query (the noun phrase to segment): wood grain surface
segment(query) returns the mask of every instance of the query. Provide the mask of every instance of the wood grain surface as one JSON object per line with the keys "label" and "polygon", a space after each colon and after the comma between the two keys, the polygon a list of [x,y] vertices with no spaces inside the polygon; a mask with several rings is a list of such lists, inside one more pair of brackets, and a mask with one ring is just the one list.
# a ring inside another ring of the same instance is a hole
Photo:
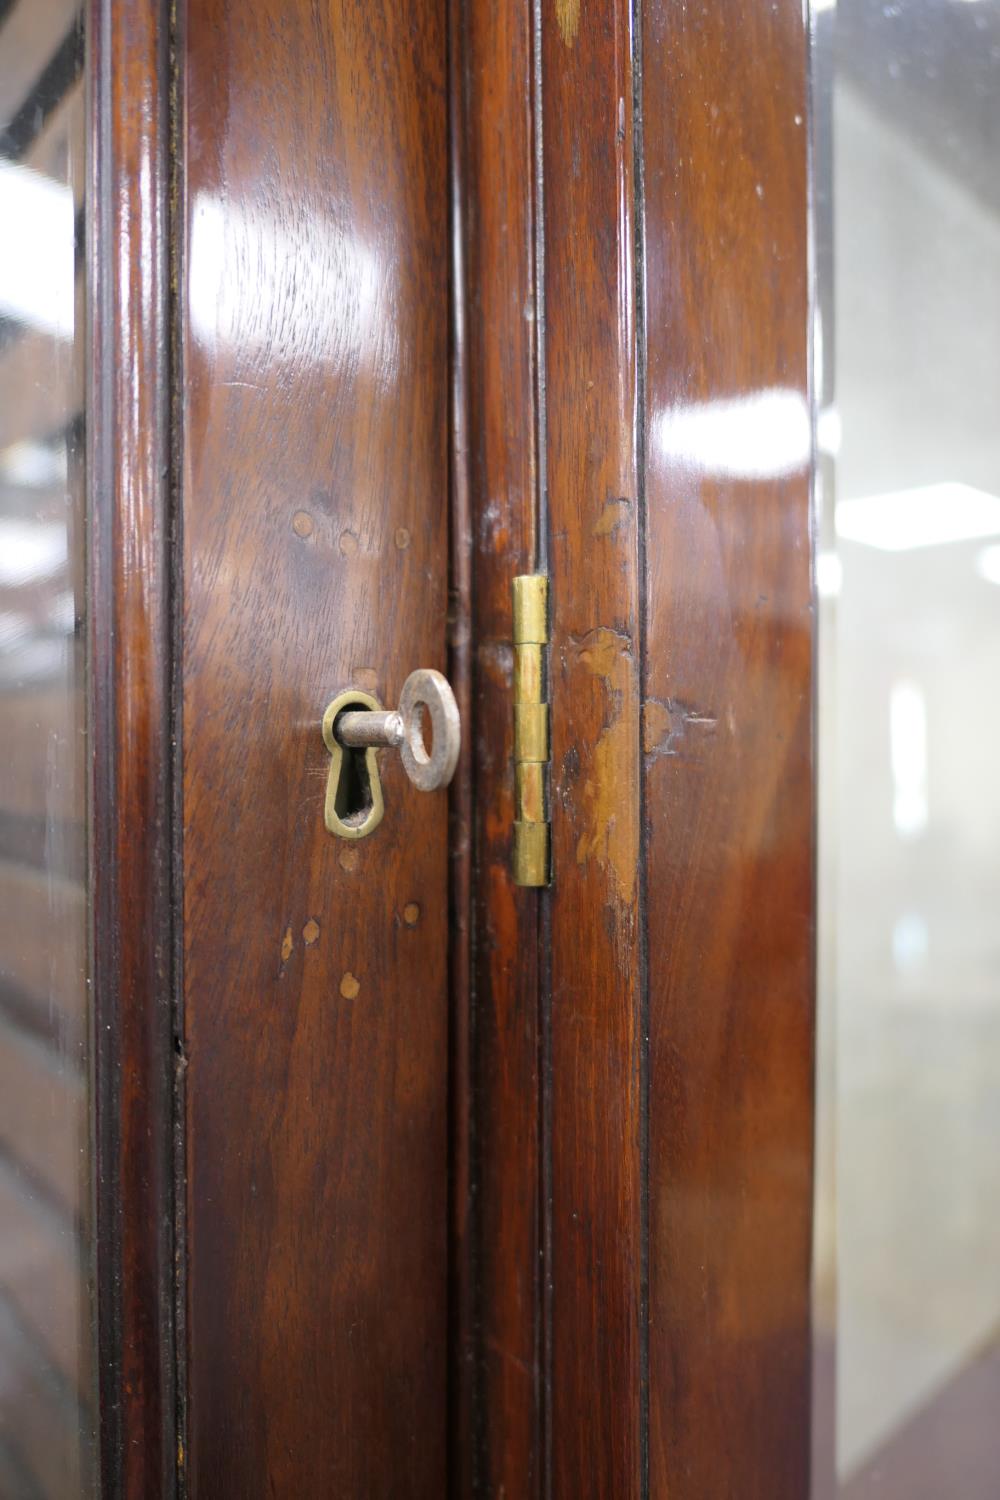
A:
{"label": "wood grain surface", "polygon": [[195,1496],[443,1495],[446,1485],[448,954],[447,796],[416,792],[394,753],[381,757],[386,818],[372,837],[350,845],[325,832],[322,711],[338,690],[356,684],[392,705],[412,668],[445,668],[448,567],[448,191],[445,5],[431,2],[405,7],[251,0],[237,9],[215,0],[188,10],[185,41],[184,528],[184,971],[187,1126],[189,1487]]}
{"label": "wood grain surface", "polygon": [[[102,1277],[105,1455],[122,1495],[161,1495],[226,1496],[800,1497],[807,1494],[814,918],[806,40],[792,0],[734,7],[422,0],[410,7],[208,0],[178,16],[177,517],[169,511],[165,17],[136,6],[109,31],[95,2],[92,83],[107,115],[98,165],[101,234],[117,271],[101,280],[92,385],[103,423],[93,459],[108,491],[95,505],[95,644],[115,633],[124,650],[95,655],[97,999],[101,1223],[114,1229]],[[450,664],[466,713],[467,754],[449,799],[415,792],[392,753],[381,756],[387,815],[374,837],[349,846],[324,831],[323,707],[352,683],[394,704],[408,671]],[[512,886],[511,576],[539,568],[550,572],[554,888],[541,894]],[[171,1155],[173,1067],[183,1084],[185,1195],[176,1227],[184,1288],[180,1392],[173,1387]],[[171,587],[180,603],[182,788],[172,785]],[[171,871],[183,877],[183,974],[171,972]],[[173,1056],[173,983],[182,981],[183,1025]],[[182,547],[172,586],[167,569],[172,522]],[[182,860],[171,866],[170,807]]]}
{"label": "wood grain surface", "polygon": [[474,934],[474,758],[469,745],[473,721],[474,647],[472,613],[473,566],[471,473],[469,416],[468,283],[466,260],[466,120],[464,110],[464,7],[461,0],[447,0],[449,269],[449,544],[448,675],[464,731],[464,746],[448,793],[449,803],[449,988],[448,1131],[449,1155],[448,1330],[448,1488],[450,1496],[468,1496],[475,1482],[476,1336],[473,1142]]}
{"label": "wood grain surface", "polygon": [[537,893],[513,886],[509,848],[514,814],[511,578],[535,568],[538,554],[537,329],[533,53],[531,10],[522,0],[474,0],[463,7],[464,214],[467,255],[467,345],[473,577],[474,717],[469,731],[474,767],[474,967],[473,1141],[475,1305],[474,1416],[475,1479],[484,1494],[536,1495],[542,1480],[540,1349],[541,1290],[539,1000],[539,901]]}
{"label": "wood grain surface", "polygon": [[642,1491],[641,1332],[640,1007],[642,990],[639,769],[639,509],[636,432],[636,311],[632,78],[629,5],[606,2],[595,16],[557,6],[542,19],[548,495],[553,609],[551,666],[553,864],[548,1059],[551,1212],[549,1281],[550,1493],[554,1496],[638,1496]]}
{"label": "wood grain surface", "polygon": [[806,41],[798,3],[679,6],[646,0],[643,35],[647,373],[645,398],[648,608],[644,728],[649,960],[649,1318],[650,1495],[799,1499],[808,1493],[814,954],[812,675]]}
{"label": "wood grain surface", "polygon": [[[526,1417],[537,1403],[545,1495],[802,1495],[807,1493],[812,1101],[813,941],[812,619],[810,594],[806,39],[796,6],[747,3],[736,11],[606,3],[502,6],[469,23],[468,112],[478,174],[471,174],[469,305],[482,312],[480,346],[470,340],[471,448],[479,461],[502,431],[507,464],[484,483],[490,525],[475,529],[476,576],[487,580],[515,546],[521,494],[502,483],[538,425],[538,549],[552,573],[553,890],[540,899],[541,965],[524,967],[523,930],[492,860],[478,867],[478,1189],[483,1433],[507,1438],[499,1457],[487,1439],[481,1451],[483,1493],[534,1493],[538,1475]],[[498,296],[518,267],[527,292],[530,140],[541,149],[541,241],[530,308],[539,331],[534,381],[511,379],[532,348]],[[495,974],[512,982],[503,1014],[535,1019],[538,1075],[530,1065],[530,1034],[494,1024]],[[476,788],[488,789],[503,725],[480,716]],[[480,821],[495,813],[490,849],[509,847],[510,812],[493,791]],[[530,1192],[513,1197],[524,1167],[537,1171],[542,1220],[535,1226]],[[476,649],[480,684],[496,674],[485,629]],[[536,1237],[542,1276],[524,1276],[524,1253]],[[502,39],[513,65],[487,67]]]}
{"label": "wood grain surface", "polygon": [[175,1406],[173,1180],[172,775],[169,410],[170,406],[168,76],[168,17],[156,0],[113,8],[91,0],[88,16],[90,330],[87,379],[89,707],[92,963],[96,1164],[97,1311],[102,1480],[109,1493],[136,1499],[172,1493],[176,1463]]}

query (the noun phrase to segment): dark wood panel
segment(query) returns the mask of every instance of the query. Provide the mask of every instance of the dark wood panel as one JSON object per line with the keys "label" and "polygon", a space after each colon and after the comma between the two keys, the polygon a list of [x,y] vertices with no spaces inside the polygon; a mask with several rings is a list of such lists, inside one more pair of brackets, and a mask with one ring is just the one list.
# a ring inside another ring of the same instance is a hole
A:
{"label": "dark wood panel", "polygon": [[93,939],[92,987],[94,1058],[98,1356],[102,1482],[108,1492],[132,1500],[172,1494],[177,1458],[174,1375],[173,1090],[175,1068],[172,972],[172,670],[170,585],[170,445],[168,11],[158,0],[139,0],[122,7],[91,0],[88,15],[89,183],[88,258],[91,322],[87,350],[87,462],[89,681],[88,743],[92,778],[88,808]]}
{"label": "dark wood panel", "polygon": [[647,0],[643,29],[647,374],[648,645],[644,710],[645,798],[649,829],[648,882],[650,1045],[649,1104],[650,1493],[798,1499],[808,1492],[813,989],[812,605],[810,591],[810,421],[807,372],[808,306],[806,37],[797,3],[679,6]]}
{"label": "dark wood panel", "polygon": [[467,185],[464,98],[464,7],[460,0],[446,0],[447,26],[448,149],[450,258],[449,271],[449,553],[448,674],[465,734],[449,795],[449,1126],[448,1365],[448,1483],[451,1496],[470,1496],[475,1482],[476,1327],[473,1149],[472,1113],[474,960],[474,767],[470,744],[474,666],[472,607],[473,559],[469,422],[468,324],[465,213]]}
{"label": "dark wood panel", "polygon": [[470,470],[474,579],[475,718],[472,726],[475,786],[475,1037],[474,1102],[477,1302],[476,1397],[478,1480],[485,1495],[536,1495],[541,1481],[541,1387],[539,1354],[541,1291],[538,976],[539,894],[514,887],[511,877],[513,801],[511,578],[535,568],[537,557],[536,337],[539,313],[535,281],[533,66],[531,7],[525,0],[476,0],[464,10],[466,215]]}
{"label": "dark wood panel", "polygon": [[393,704],[410,669],[445,666],[448,564],[448,216],[445,4],[432,0],[405,7],[252,0],[237,10],[217,0],[189,9],[185,41],[184,520],[184,812],[189,1391],[188,1480],[194,1495],[442,1495],[446,1488],[448,950],[447,797],[416,792],[395,755],[382,756],[386,817],[372,838],[348,846],[324,830],[322,712],[337,690],[356,683]]}
{"label": "dark wood panel", "polygon": [[551,898],[550,1086],[550,1483],[553,1496],[638,1496],[643,1489],[641,1360],[642,1236],[640,1137],[640,1009],[642,985],[639,778],[639,503],[636,430],[636,323],[631,12],[624,0],[594,6],[560,5],[542,11],[544,132],[547,448],[553,618],[550,673],[554,885]]}

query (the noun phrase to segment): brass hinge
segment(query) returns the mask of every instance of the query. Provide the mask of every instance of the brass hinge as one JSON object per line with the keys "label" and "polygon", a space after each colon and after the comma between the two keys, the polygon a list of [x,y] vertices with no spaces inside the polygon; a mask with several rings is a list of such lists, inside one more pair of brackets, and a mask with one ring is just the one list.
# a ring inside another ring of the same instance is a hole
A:
{"label": "brass hinge", "polygon": [[548,886],[551,876],[548,800],[549,723],[546,697],[545,648],[548,641],[548,578],[543,575],[521,575],[513,579],[514,715],[515,818],[513,844],[513,878],[516,885],[534,887]]}

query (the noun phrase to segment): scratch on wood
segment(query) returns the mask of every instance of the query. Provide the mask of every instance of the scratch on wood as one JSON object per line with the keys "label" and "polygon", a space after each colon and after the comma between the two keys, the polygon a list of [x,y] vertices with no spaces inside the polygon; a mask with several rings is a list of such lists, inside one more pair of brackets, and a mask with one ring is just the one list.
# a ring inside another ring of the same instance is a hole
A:
{"label": "scratch on wood", "polygon": [[629,636],[599,626],[576,643],[580,662],[605,684],[612,714],[594,747],[584,775],[580,801],[580,816],[584,826],[577,843],[576,856],[580,865],[592,857],[613,875],[624,902],[632,903],[636,887],[639,845],[638,804],[638,698],[636,665]]}
{"label": "scratch on wood", "polygon": [[556,15],[563,42],[568,46],[572,46],[578,33],[580,13],[580,0],[556,0]]}
{"label": "scratch on wood", "polygon": [[507,1365],[529,1379],[533,1378],[534,1370],[532,1365],[518,1356],[503,1343],[494,1337],[487,1337],[486,1342],[487,1347]]}
{"label": "scratch on wood", "polygon": [[713,735],[717,727],[717,717],[700,711],[694,706],[679,699],[672,698],[665,700],[650,698],[643,705],[643,749],[646,755],[657,756],[678,756],[690,729]]}

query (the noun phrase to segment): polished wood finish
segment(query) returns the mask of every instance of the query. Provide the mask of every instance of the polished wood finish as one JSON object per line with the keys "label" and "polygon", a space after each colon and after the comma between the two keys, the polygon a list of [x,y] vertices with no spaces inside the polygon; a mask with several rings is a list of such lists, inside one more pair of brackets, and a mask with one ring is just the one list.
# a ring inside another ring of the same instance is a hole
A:
{"label": "polished wood finish", "polygon": [[553,613],[550,671],[553,849],[548,1033],[550,1197],[549,1265],[550,1495],[626,1497],[642,1493],[642,1181],[640,1157],[640,1009],[642,989],[639,768],[640,662],[638,458],[636,432],[636,310],[630,6],[604,3],[598,16],[569,5],[542,12],[548,493]]}
{"label": "polished wood finish", "polygon": [[474,760],[474,985],[472,1167],[474,1188],[475,1350],[473,1359],[475,1478],[482,1494],[538,1495],[542,1481],[540,1111],[538,894],[515,887],[511,875],[511,832],[514,814],[511,578],[534,569],[538,561],[537,340],[539,310],[536,286],[535,148],[532,15],[524,0],[474,0],[463,7],[463,81],[469,437],[473,558],[474,704],[469,736]]}
{"label": "polished wood finish", "polygon": [[[501,270],[470,255],[470,306],[496,295],[497,278],[528,262],[518,249],[532,163],[520,133],[530,107],[541,158],[538,384],[489,381],[489,366],[526,347],[493,308],[471,365],[473,454],[503,423],[515,427],[508,465],[540,426],[539,526],[552,582],[553,891],[539,899],[543,965],[534,1026],[541,1081],[538,1125],[531,1116],[536,1078],[517,1030],[494,1025],[489,974],[507,974],[527,997],[522,941],[497,862],[480,869],[476,1024],[483,1064],[477,1078],[482,1370],[506,1359],[517,1376],[482,1384],[482,1432],[502,1434],[536,1410],[543,1436],[542,1492],[551,1495],[802,1495],[807,1493],[812,1106],[813,944],[812,618],[810,586],[806,41],[800,9],[788,4],[730,11],[607,3],[490,11],[514,66],[467,76],[470,137],[489,143],[502,117],[518,183],[482,150],[470,208],[471,233],[514,245]],[[483,1443],[483,1492],[536,1493],[535,1449],[515,1435],[500,1459]],[[477,579],[499,563],[522,502],[492,479],[489,523],[475,530]],[[499,722],[477,738],[477,788],[490,788]],[[491,848],[510,847],[510,808],[491,792]],[[537,1171],[543,1217],[534,1225],[534,1196],[513,1186],[525,1164]],[[540,94],[528,51],[532,16],[539,22]],[[524,1275],[525,1249],[536,1235],[542,1275]],[[518,1145],[505,1160],[505,1128]]]}
{"label": "polished wood finish", "polygon": [[475,1253],[473,1237],[472,1096],[474,787],[468,737],[472,723],[473,663],[472,609],[473,561],[470,456],[465,199],[467,184],[464,85],[463,5],[460,0],[448,0],[448,145],[450,254],[449,277],[450,338],[449,343],[449,555],[448,674],[466,739],[449,792],[449,1022],[448,1473],[450,1495],[469,1495],[475,1482]]}
{"label": "polished wood finish", "polygon": [[92,965],[96,1162],[97,1309],[102,1476],[105,1493],[137,1500],[173,1493],[175,1467],[173,1162],[172,850],[171,829],[172,764],[169,431],[170,405],[168,79],[167,8],[152,0],[114,7],[92,0],[88,20],[90,177],[89,269],[90,341],[87,391],[91,791],[89,805],[94,942]]}
{"label": "polished wood finish", "polygon": [[404,7],[252,0],[238,8],[214,0],[188,8],[184,33],[183,516],[184,993],[187,1120],[187,1482],[193,1496],[442,1495],[446,1492],[448,969],[448,798],[416,792],[394,753],[381,757],[386,816],[374,836],[350,845],[327,834],[321,815],[328,758],[319,729],[324,708],[339,690],[355,684],[393,705],[411,668],[445,668],[448,566],[448,169],[445,5],[435,0]]}
{"label": "polished wood finish", "polygon": [[[90,67],[96,152],[92,495],[95,944],[103,1451],[110,1493],[206,1495],[802,1496],[807,1493],[813,915],[805,34],[791,0],[682,10],[662,0],[371,7],[358,0],[182,6],[175,20],[175,239],[170,245],[166,7],[114,11],[94,1]],[[349,847],[324,831],[322,709],[350,683],[393,703],[408,671],[449,663],[464,708],[467,752],[448,806],[410,788],[394,755],[381,758],[387,814],[375,837]],[[512,886],[511,577],[536,568],[550,573],[554,887],[545,893]],[[173,1140],[183,1189],[172,1199]]]}
{"label": "polished wood finish", "polygon": [[806,46],[802,8],[791,0],[718,7],[647,0],[643,29],[643,154],[645,169],[647,640],[644,698],[649,968],[649,1319],[650,1494],[800,1499],[808,1493],[814,956],[811,561]]}

